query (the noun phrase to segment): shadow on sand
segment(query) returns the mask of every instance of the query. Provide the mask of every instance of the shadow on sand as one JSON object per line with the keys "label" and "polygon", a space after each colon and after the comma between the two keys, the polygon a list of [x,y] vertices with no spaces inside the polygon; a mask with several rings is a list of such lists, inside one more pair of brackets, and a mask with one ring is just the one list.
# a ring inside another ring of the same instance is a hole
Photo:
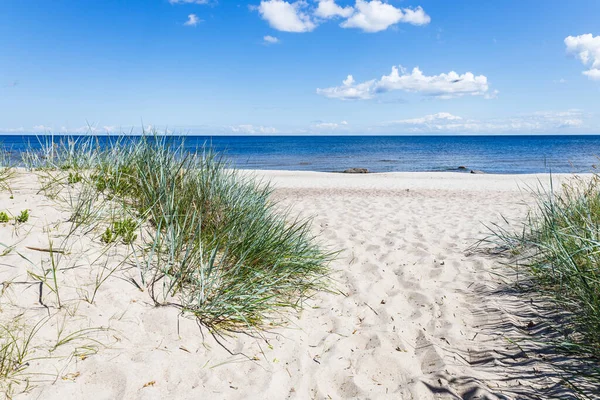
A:
{"label": "shadow on sand", "polygon": [[[477,346],[479,350],[455,353],[461,363],[477,371],[479,378],[489,375],[491,379],[480,379],[469,376],[450,376],[445,373],[430,376],[429,382],[422,382],[435,396],[460,399],[546,399],[550,398],[571,399],[600,399],[600,360],[573,348],[566,339],[576,339],[577,335],[570,320],[570,314],[557,307],[552,299],[534,290],[533,282],[519,281],[515,272],[513,276],[504,276],[505,282],[493,288],[488,284],[481,284],[474,289],[474,295],[481,300],[478,309],[472,310],[476,319],[481,322],[477,335],[481,335]],[[512,271],[502,266],[503,273]]]}

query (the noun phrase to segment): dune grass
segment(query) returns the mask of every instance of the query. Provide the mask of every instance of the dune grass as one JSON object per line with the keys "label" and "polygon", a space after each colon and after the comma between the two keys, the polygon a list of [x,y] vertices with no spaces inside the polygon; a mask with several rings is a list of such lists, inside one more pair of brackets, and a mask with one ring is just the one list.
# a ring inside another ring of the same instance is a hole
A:
{"label": "dune grass", "polygon": [[0,392],[4,394],[7,398],[11,398],[12,394],[16,391],[16,388],[26,382],[25,389],[20,389],[25,391],[28,385],[27,378],[23,377],[24,372],[32,358],[32,352],[31,343],[34,337],[43,325],[45,320],[28,329],[17,318],[9,325],[0,325]]}
{"label": "dune grass", "polygon": [[1,148],[0,153],[0,191],[5,191],[12,192],[10,185],[10,181],[14,178],[15,170],[13,164],[7,151]]}
{"label": "dune grass", "polygon": [[211,329],[234,330],[248,328],[262,328],[279,320],[282,310],[302,307],[303,301],[319,290],[327,288],[328,263],[333,257],[321,249],[310,232],[310,221],[293,219],[271,200],[272,187],[229,167],[223,159],[209,149],[201,148],[191,154],[180,142],[168,137],[152,135],[133,140],[125,138],[101,146],[94,138],[44,142],[42,151],[28,153],[24,159],[30,167],[39,171],[53,171],[44,189],[51,194],[55,185],[79,185],[79,192],[86,195],[79,199],[72,219],[81,227],[94,221],[100,227],[96,213],[99,202],[109,202],[124,211],[102,227],[99,239],[107,243],[119,241],[134,248],[140,275],[139,287],[146,287],[156,305],[174,305],[197,317],[202,324]]}
{"label": "dune grass", "polygon": [[575,177],[562,185],[561,190],[536,190],[537,206],[530,215],[522,229],[516,233],[506,228],[494,227],[492,241],[511,254],[512,263],[532,277],[535,287],[554,298],[558,307],[570,312],[572,325],[559,328],[565,333],[563,345],[570,350],[599,357],[600,353],[600,175],[594,174],[590,179]]}

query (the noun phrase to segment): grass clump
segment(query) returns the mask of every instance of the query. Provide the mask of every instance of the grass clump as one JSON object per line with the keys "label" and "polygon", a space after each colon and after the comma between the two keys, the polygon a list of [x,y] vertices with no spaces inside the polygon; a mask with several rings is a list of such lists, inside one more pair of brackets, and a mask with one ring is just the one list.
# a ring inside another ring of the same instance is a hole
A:
{"label": "grass clump", "polygon": [[560,308],[570,311],[572,315],[572,326],[566,327],[570,333],[567,337],[569,348],[600,356],[600,176],[594,174],[591,179],[574,178],[562,185],[561,191],[536,191],[537,207],[527,220],[521,232],[515,233],[497,226],[494,230],[494,240],[512,255],[518,265],[524,266],[539,290],[551,294]]}
{"label": "grass clump", "polygon": [[4,149],[0,147],[0,190],[7,191],[12,193],[10,186],[10,181],[14,178],[15,174],[15,169],[11,160],[8,152]]}
{"label": "grass clump", "polygon": [[2,211],[1,213],[0,211],[0,223],[8,223],[10,220],[10,218],[6,212]]}
{"label": "grass clump", "polygon": [[[70,146],[61,147],[70,154],[51,154],[59,170],[61,166],[84,165],[87,171],[82,190],[95,190],[100,198],[125,209],[135,218],[120,218],[104,230],[100,240],[108,244],[120,238],[127,244],[137,239],[136,231],[143,231],[142,240],[136,242],[141,252],[136,257],[142,287],[146,286],[155,303],[174,305],[196,316],[206,327],[218,329],[258,328],[275,321],[283,309],[301,308],[303,302],[317,290],[326,288],[329,262],[333,256],[322,251],[311,234],[309,222],[291,218],[277,209],[271,198],[272,188],[228,167],[226,162],[210,150],[200,149],[192,153],[175,138],[145,136],[135,140],[127,139],[110,141],[106,145],[94,147],[79,143],[86,157],[70,151]],[[48,166],[48,157],[42,160]]]}
{"label": "grass clump", "polygon": [[11,398],[16,391],[26,391],[29,384],[29,380],[25,371],[33,359],[32,354],[35,351],[32,348],[32,342],[37,333],[44,324],[45,320],[39,322],[31,328],[26,327],[16,319],[7,325],[0,325],[0,390],[7,398]]}
{"label": "grass clump", "polygon": [[244,177],[235,171],[227,168],[223,161],[210,152],[192,154],[165,138],[144,138],[134,146],[112,149],[117,162],[105,162],[97,172],[97,179],[106,192],[137,210],[140,216],[145,216],[153,228],[144,269],[149,272],[145,276],[150,293],[157,304],[176,302],[183,310],[192,313],[208,327],[234,328],[241,325],[253,327],[260,326],[282,308],[299,306],[304,298],[322,286],[327,270],[325,266],[328,258],[315,244],[309,232],[308,223],[301,221],[288,222],[284,215],[278,214],[270,200],[271,188]]}

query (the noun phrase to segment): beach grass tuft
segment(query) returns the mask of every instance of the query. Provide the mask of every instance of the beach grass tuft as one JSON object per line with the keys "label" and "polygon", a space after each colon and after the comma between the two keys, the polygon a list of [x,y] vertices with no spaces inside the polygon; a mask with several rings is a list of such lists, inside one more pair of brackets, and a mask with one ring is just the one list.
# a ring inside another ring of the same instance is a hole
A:
{"label": "beach grass tuft", "polygon": [[0,191],[7,191],[12,193],[10,182],[15,176],[15,169],[12,161],[8,152],[4,149],[0,149]]}
{"label": "beach grass tuft", "polygon": [[[75,212],[71,221],[78,226],[94,223],[102,229],[99,238],[107,244],[119,240],[124,244],[136,246],[136,262],[143,282],[156,305],[174,305],[195,316],[206,328],[218,330],[237,330],[241,328],[262,328],[279,320],[283,310],[300,308],[305,300],[319,290],[327,290],[329,269],[328,265],[334,254],[323,251],[310,231],[310,221],[297,219],[282,211],[272,199],[272,187],[230,167],[222,157],[205,147],[190,152],[183,143],[166,136],[149,135],[139,138],[116,138],[101,146],[95,139],[64,139],[44,145],[41,152],[30,151],[26,157],[28,167],[40,171],[49,171],[46,188],[48,193],[59,192],[52,187],[64,184],[68,186],[78,185],[78,190],[84,196],[74,197]],[[109,203],[112,210],[121,210],[103,225],[96,219],[100,202]]]}
{"label": "beach grass tuft", "polygon": [[600,356],[600,176],[595,174],[590,178],[573,177],[558,190],[552,187],[548,190],[539,189],[534,192],[538,205],[530,214],[522,228],[516,233],[508,228],[494,227],[491,240],[511,255],[512,264],[518,266],[520,273],[524,269],[532,278],[536,288],[552,297],[560,309],[570,312],[572,325],[559,328],[565,333],[563,345],[571,351]]}

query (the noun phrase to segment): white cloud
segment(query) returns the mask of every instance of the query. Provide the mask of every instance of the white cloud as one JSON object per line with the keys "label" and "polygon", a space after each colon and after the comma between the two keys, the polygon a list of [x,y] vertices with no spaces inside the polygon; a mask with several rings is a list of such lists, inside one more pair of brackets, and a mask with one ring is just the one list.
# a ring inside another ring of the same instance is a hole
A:
{"label": "white cloud", "polygon": [[315,128],[318,130],[327,130],[331,131],[332,130],[343,129],[348,127],[348,122],[346,121],[342,121],[340,122],[319,122],[313,125],[313,128]]}
{"label": "white cloud", "polygon": [[427,25],[431,20],[430,16],[426,14],[424,10],[420,6],[414,9],[406,8],[403,9],[404,15],[401,22],[408,23],[414,25]]}
{"label": "white cloud", "polygon": [[584,65],[591,68],[583,72],[583,74],[594,80],[600,80],[600,36],[594,36],[591,34],[583,34],[585,35],[573,36],[568,36],[564,41],[567,48],[567,52],[576,54]]}
{"label": "white cloud", "polygon": [[276,44],[280,43],[280,40],[276,37],[271,36],[267,35],[263,37],[264,43],[269,44]]}
{"label": "white cloud", "polygon": [[407,23],[415,25],[426,25],[432,20],[421,7],[414,8],[397,8],[392,5],[380,0],[356,0],[355,5],[343,7],[337,4],[335,0],[318,0],[317,7],[312,6],[307,0],[298,0],[294,2],[283,0],[262,0],[258,7],[251,6],[251,9],[258,10],[264,20],[268,21],[271,26],[278,30],[288,32],[308,32],[314,30],[318,24],[324,20],[340,17],[346,19],[339,25],[344,28],[357,28],[367,32],[377,32],[385,30],[398,23]]}
{"label": "white cloud", "polygon": [[487,78],[482,75],[476,76],[469,71],[461,75],[453,71],[432,76],[425,76],[418,67],[414,68],[411,73],[407,73],[401,66],[400,68],[393,66],[390,75],[383,76],[376,86],[378,92],[384,92],[394,90],[403,90],[411,92],[417,92],[440,97],[453,97],[465,95],[484,95],[488,90]]}
{"label": "white cloud", "polygon": [[309,32],[316,28],[316,24],[311,20],[310,16],[303,11],[307,6],[306,2],[302,0],[291,3],[281,0],[263,0],[257,8],[262,18],[268,22],[270,26],[277,30],[287,32]]}
{"label": "white cloud", "polygon": [[331,98],[336,98],[344,100],[359,99],[369,99],[380,93],[398,90],[419,93],[440,98],[450,98],[468,95],[481,95],[491,99],[497,95],[497,90],[490,93],[486,75],[476,76],[470,72],[459,74],[453,71],[431,76],[424,75],[417,66],[409,74],[404,68],[393,66],[390,74],[382,76],[379,80],[371,80],[356,84],[352,76],[348,76],[341,86],[322,89],[317,89],[318,94]]}
{"label": "white cloud", "polygon": [[249,124],[243,124],[241,125],[231,126],[230,128],[232,132],[236,133],[251,134],[274,134],[279,132],[276,128],[267,126],[257,126]]}
{"label": "white cloud", "polygon": [[315,16],[322,18],[328,19],[332,18],[337,17],[349,18],[354,12],[353,7],[349,6],[343,8],[335,3],[335,0],[320,0],[317,8],[314,13]]}
{"label": "white cloud", "polygon": [[169,0],[169,3],[172,4],[208,4],[209,2],[209,0]]}
{"label": "white cloud", "polygon": [[355,5],[356,13],[346,20],[340,26],[344,28],[358,28],[368,32],[378,32],[386,29],[391,26],[401,22],[409,23],[415,25],[424,25],[429,23],[431,19],[420,6],[415,9],[404,8],[406,9],[399,9],[390,4],[377,0],[368,1],[362,0],[357,0]]}
{"label": "white cloud", "polygon": [[575,109],[564,111],[546,111],[533,113],[527,117],[534,121],[541,122],[552,125],[553,127],[558,128],[581,127],[584,123],[583,119],[586,115],[581,110]]}
{"label": "white cloud", "polygon": [[201,21],[197,16],[196,14],[189,14],[188,16],[188,20],[183,24],[186,26],[195,26]]}
{"label": "white cloud", "polygon": [[361,100],[373,98],[373,88],[376,82],[376,80],[367,81],[359,84],[355,84],[355,81],[352,75],[348,75],[344,81],[342,86],[326,88],[325,89],[317,88],[317,93],[326,97],[347,100]]}
{"label": "white cloud", "polygon": [[462,120],[462,118],[451,114],[446,112],[441,112],[439,113],[433,114],[418,118],[406,119],[402,120],[394,121],[394,123],[403,124],[408,124],[421,125],[435,123]]}
{"label": "white cloud", "polygon": [[498,98],[499,92],[498,90],[494,90],[490,92],[486,92],[483,96],[484,98],[489,100]]}
{"label": "white cloud", "polygon": [[585,75],[589,78],[593,80],[600,80],[600,69],[598,68],[593,68],[582,73]]}
{"label": "white cloud", "polygon": [[383,126],[403,126],[402,131],[413,133],[453,133],[464,134],[480,133],[484,134],[515,133],[552,133],[577,128],[584,127],[584,113],[578,110],[568,110],[557,112],[540,112],[501,119],[497,118],[484,120],[470,119],[463,118],[446,112],[442,112],[421,117],[385,122]]}

